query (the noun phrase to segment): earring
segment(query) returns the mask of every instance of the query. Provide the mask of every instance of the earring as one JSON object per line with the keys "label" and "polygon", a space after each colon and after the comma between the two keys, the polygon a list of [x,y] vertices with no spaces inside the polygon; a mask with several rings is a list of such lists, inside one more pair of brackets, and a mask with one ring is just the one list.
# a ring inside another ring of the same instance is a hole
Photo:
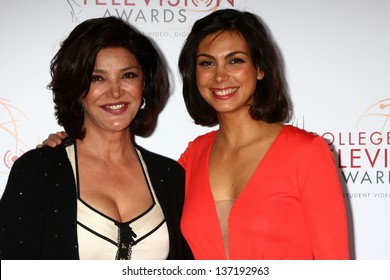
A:
{"label": "earring", "polygon": [[143,100],[142,98],[143,102],[140,108],[141,110],[144,109],[145,109],[146,105],[146,101],[144,97],[143,96]]}

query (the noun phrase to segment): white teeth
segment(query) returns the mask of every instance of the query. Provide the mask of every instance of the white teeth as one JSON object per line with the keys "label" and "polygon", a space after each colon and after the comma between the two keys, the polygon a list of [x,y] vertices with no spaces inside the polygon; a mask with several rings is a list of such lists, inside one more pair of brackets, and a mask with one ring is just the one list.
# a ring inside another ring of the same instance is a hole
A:
{"label": "white teeth", "polygon": [[236,88],[229,88],[231,89],[218,90],[214,90],[214,93],[219,96],[227,95],[232,93],[236,91]]}
{"label": "white teeth", "polygon": [[116,110],[120,109],[124,107],[124,104],[116,104],[118,105],[113,105],[106,106],[104,107],[108,108],[112,110]]}

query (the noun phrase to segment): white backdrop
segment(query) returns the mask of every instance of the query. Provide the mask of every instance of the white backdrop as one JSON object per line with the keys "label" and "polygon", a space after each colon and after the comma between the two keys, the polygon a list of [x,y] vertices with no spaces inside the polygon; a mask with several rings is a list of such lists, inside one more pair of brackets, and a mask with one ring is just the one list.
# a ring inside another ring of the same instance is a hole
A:
{"label": "white backdrop", "polygon": [[290,95],[293,101],[295,117],[292,122],[296,125],[324,136],[332,145],[344,187],[344,194],[349,216],[351,256],[357,259],[390,259],[390,32],[390,1],[386,0],[202,0],[47,0],[22,1],[2,0],[0,14],[0,194],[4,191],[9,171],[13,163],[19,156],[45,139],[49,133],[61,130],[55,120],[51,93],[45,88],[49,81],[49,64],[60,43],[76,25],[87,18],[113,15],[125,18],[156,42],[164,54],[169,64],[173,89],[171,98],[159,119],[157,129],[151,137],[137,139],[138,143],[151,150],[176,159],[194,137],[213,128],[202,128],[193,124],[186,111],[181,95],[181,84],[177,72],[177,56],[192,23],[197,19],[218,8],[244,9],[255,13],[263,18],[274,37],[283,57]]}

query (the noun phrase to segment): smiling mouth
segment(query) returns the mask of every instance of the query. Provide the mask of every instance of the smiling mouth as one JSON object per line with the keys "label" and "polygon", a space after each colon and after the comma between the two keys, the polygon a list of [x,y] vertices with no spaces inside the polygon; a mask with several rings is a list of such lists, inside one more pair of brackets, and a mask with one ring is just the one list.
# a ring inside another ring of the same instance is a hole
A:
{"label": "smiling mouth", "polygon": [[124,107],[126,105],[124,104],[116,104],[114,105],[109,105],[103,106],[106,108],[112,110],[118,110]]}
{"label": "smiling mouth", "polygon": [[214,94],[220,97],[228,96],[234,94],[237,90],[239,88],[234,87],[236,88],[230,88],[218,90],[219,89],[214,89],[212,90],[213,94]]}
{"label": "smiling mouth", "polygon": [[102,109],[109,113],[117,115],[121,114],[126,111],[129,104],[127,103],[121,103],[117,104],[109,104],[101,106]]}

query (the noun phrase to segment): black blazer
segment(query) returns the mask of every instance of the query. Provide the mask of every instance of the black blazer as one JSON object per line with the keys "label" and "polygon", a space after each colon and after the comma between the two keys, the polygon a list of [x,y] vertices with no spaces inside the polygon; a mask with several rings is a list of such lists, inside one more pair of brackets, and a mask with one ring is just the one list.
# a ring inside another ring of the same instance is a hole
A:
{"label": "black blazer", "polygon": [[[77,235],[77,194],[75,180],[71,165],[66,154],[65,143],[55,148],[45,147],[29,151],[22,155],[14,164],[10,172],[6,188],[0,201],[0,259],[79,259]],[[170,248],[168,259],[193,259],[191,252],[180,231],[180,222],[184,198],[184,188],[185,176],[183,168],[174,160],[155,154],[137,146],[141,153],[145,163],[157,197],[163,210],[169,232]]]}

